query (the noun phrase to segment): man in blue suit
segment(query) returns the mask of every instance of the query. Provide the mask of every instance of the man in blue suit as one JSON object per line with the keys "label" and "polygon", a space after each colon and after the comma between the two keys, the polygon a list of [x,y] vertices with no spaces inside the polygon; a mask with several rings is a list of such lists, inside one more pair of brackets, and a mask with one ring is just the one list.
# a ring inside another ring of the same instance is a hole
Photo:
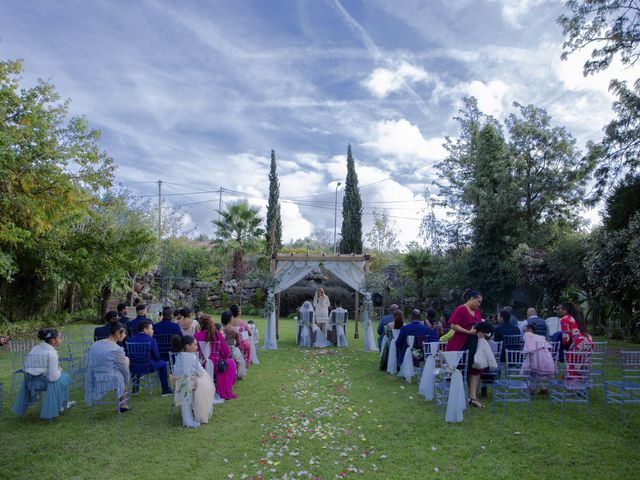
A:
{"label": "man in blue suit", "polygon": [[426,326],[420,322],[420,310],[414,309],[411,314],[411,322],[405,325],[401,328],[396,342],[396,346],[398,357],[398,366],[401,366],[407,347],[408,349],[407,338],[409,336],[414,336],[414,348],[421,349],[424,341],[428,337],[429,332]]}
{"label": "man in blue suit", "polygon": [[[157,371],[162,387],[162,396],[170,395],[173,393],[168,384],[168,376],[167,363],[161,359],[157,343],[153,336],[154,331],[152,323],[145,318],[138,323],[138,333],[129,339],[127,343],[129,345],[137,343],[149,344],[149,363],[152,371]],[[132,370],[132,374],[143,374],[147,372],[137,372]],[[138,390],[134,385],[134,394]]]}
{"label": "man in blue suit", "polygon": [[147,312],[146,308],[147,308],[145,304],[140,304],[136,306],[136,317],[130,321],[127,327],[129,336],[134,336],[139,331],[138,328],[140,322],[145,321],[152,323],[146,316]]}
{"label": "man in blue suit", "polygon": [[381,349],[382,339],[385,333],[385,328],[387,324],[393,322],[393,313],[399,308],[397,304],[392,304],[389,308],[387,315],[382,316],[377,327],[377,332],[379,336],[378,341],[378,345]]}
{"label": "man in blue suit", "polygon": [[94,333],[94,341],[98,341],[106,338],[110,336],[110,327],[111,323],[118,322],[118,312],[114,311],[110,311],[106,313],[105,320],[105,325],[95,328]]}
{"label": "man in blue suit", "polygon": [[161,320],[153,325],[153,335],[157,342],[161,357],[165,361],[169,361],[169,352],[171,348],[171,343],[170,339],[172,335],[184,336],[182,330],[178,324],[173,322],[172,319],[173,311],[171,307],[167,306],[163,308]]}

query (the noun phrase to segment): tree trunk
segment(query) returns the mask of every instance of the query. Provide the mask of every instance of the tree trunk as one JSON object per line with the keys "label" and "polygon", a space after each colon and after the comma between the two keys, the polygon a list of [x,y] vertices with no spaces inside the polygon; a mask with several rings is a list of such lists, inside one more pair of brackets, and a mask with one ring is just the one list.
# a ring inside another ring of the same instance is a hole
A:
{"label": "tree trunk", "polygon": [[110,285],[105,284],[101,290],[99,301],[98,314],[98,319],[103,319],[107,311],[109,299],[110,299],[112,292]]}
{"label": "tree trunk", "polygon": [[77,291],[74,285],[69,284],[66,290],[65,303],[63,308],[70,313],[74,313],[77,294]]}

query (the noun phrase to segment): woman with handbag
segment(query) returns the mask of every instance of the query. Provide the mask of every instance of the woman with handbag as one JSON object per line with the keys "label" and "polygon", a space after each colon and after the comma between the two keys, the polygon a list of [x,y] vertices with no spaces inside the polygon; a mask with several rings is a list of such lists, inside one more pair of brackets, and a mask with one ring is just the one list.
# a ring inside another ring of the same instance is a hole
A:
{"label": "woman with handbag", "polygon": [[[233,393],[232,389],[236,379],[237,366],[231,355],[230,349],[226,342],[224,337],[217,325],[213,325],[213,318],[209,315],[203,314],[201,318],[201,331],[194,334],[197,341],[208,341],[211,345],[209,358],[212,362],[214,367],[214,375],[217,394],[223,399],[227,400],[238,397]],[[227,313],[229,319],[232,314],[228,311],[223,313],[223,319]]]}

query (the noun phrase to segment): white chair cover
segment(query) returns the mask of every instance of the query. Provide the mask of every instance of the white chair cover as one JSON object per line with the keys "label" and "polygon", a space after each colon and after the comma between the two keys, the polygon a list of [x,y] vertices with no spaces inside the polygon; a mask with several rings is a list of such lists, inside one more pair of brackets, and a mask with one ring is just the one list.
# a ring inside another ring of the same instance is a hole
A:
{"label": "white chair cover", "polygon": [[368,319],[364,319],[364,350],[367,352],[374,352],[372,351],[378,352],[378,346],[375,340],[372,327],[372,322],[370,318]]}
{"label": "white chair cover", "polygon": [[412,348],[414,344],[415,336],[407,336],[407,348],[405,352],[401,366],[398,375],[405,378],[407,383],[411,383],[411,379],[414,374],[414,370]]}
{"label": "white chair cover", "polygon": [[256,340],[257,334],[255,325],[248,324],[248,328],[251,328],[252,334],[249,339],[250,339],[250,360],[251,364],[260,364],[257,352],[257,345]]}
{"label": "white chair cover", "polygon": [[312,304],[308,301],[305,301],[299,310],[299,315],[298,324],[301,329],[300,337],[300,341],[299,345],[303,347],[312,347],[313,343],[311,333],[311,326],[313,325],[314,311]]}
{"label": "white chair cover", "polygon": [[399,334],[399,329],[392,329],[392,335],[393,337],[390,343],[389,353],[387,367],[387,373],[395,375],[397,372],[397,357],[396,340]]}
{"label": "white chair cover", "polygon": [[382,339],[380,352],[380,356],[381,358],[387,343],[389,340],[386,334],[385,334]]}
{"label": "white chair cover", "polygon": [[205,363],[204,367],[208,375],[211,377],[212,381],[214,380],[214,367],[213,363],[210,358],[211,350],[210,342],[204,341],[198,341],[199,346],[204,358],[205,358]]}
{"label": "white chair cover", "polygon": [[548,335],[551,336],[555,333],[559,331],[560,331],[560,321],[559,317],[550,317],[545,320],[546,323],[548,328]]}
{"label": "white chair cover", "polygon": [[263,342],[262,350],[277,350],[276,331],[276,321],[275,312],[271,312],[266,320],[266,325]]}
{"label": "white chair cover", "polygon": [[427,401],[431,401],[434,397],[436,372],[435,371],[435,356],[439,349],[439,342],[428,342],[429,347],[427,355],[420,380],[418,390],[418,394],[424,396]]}
{"label": "white chair cover", "polygon": [[347,336],[346,338],[345,327],[346,317],[347,313],[346,312],[333,312],[334,316],[335,316],[336,328],[337,335],[336,342],[337,347],[348,347]]}
{"label": "white chair cover", "polygon": [[445,421],[455,423],[463,421],[463,414],[466,407],[466,396],[464,386],[464,382],[461,371],[456,368],[464,351],[449,351],[447,352],[441,352],[445,362],[450,368],[455,368],[454,372],[452,373],[446,412]]}
{"label": "white chair cover", "polygon": [[313,327],[315,334],[315,341],[313,344],[314,347],[321,348],[325,348],[331,346],[332,346],[332,342],[328,341],[321,328],[315,325]]}

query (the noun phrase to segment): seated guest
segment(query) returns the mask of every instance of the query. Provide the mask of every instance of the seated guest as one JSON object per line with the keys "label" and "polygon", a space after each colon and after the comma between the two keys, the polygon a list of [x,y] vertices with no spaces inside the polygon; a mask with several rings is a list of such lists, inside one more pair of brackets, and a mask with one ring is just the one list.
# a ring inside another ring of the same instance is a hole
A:
{"label": "seated guest", "polygon": [[127,327],[128,332],[129,336],[133,336],[139,331],[138,328],[140,322],[145,321],[152,323],[146,316],[147,314],[147,309],[146,305],[142,304],[138,304],[136,307],[136,317],[130,321]]}
{"label": "seated guest", "polygon": [[181,318],[182,318],[180,314],[180,309],[176,309],[178,310],[174,310],[173,315],[173,320],[172,318],[173,323],[178,323]]}
{"label": "seated guest", "polygon": [[[510,323],[511,313],[505,309],[498,313],[498,319],[499,325],[496,327],[494,337],[495,341],[505,341],[505,336],[521,336],[518,326]],[[514,346],[503,343],[501,358],[501,362],[504,362],[506,357],[506,350]]]}
{"label": "seated guest", "polygon": [[[162,389],[161,396],[171,395],[173,393],[168,384],[168,376],[167,363],[160,358],[160,353],[158,347],[157,342],[153,337],[154,332],[152,323],[146,319],[140,321],[138,325],[138,333],[132,337],[127,342],[128,345],[139,343],[145,344],[149,344],[149,361],[152,371],[157,371],[159,379],[161,383]],[[132,371],[133,376],[147,372],[140,372]],[[134,393],[137,393],[137,387],[134,383]]]}
{"label": "seated guest", "polygon": [[[222,334],[213,321],[212,317],[206,313],[201,316],[200,330],[195,335],[195,339],[199,342],[210,342],[210,353],[209,358],[213,365],[216,388],[216,392],[221,399],[227,400],[238,397],[233,393],[232,388],[236,381],[236,364],[231,356],[231,352]],[[202,356],[202,351],[198,343],[198,348],[202,363],[206,360]],[[221,364],[220,360],[225,360]]]}
{"label": "seated guest", "polygon": [[127,328],[130,321],[129,317],[128,316],[128,307],[126,303],[121,303],[117,305],[118,321],[124,325],[126,329]]}
{"label": "seated guest", "polygon": [[38,332],[38,337],[42,342],[33,348],[29,353],[24,362],[25,379],[12,407],[13,413],[22,416],[34,399],[32,395],[37,391],[43,392],[44,397],[40,413],[40,418],[49,420],[58,416],[60,412],[75,406],[75,401],[68,401],[69,393],[70,376],[59,367],[57,348],[60,346],[62,339],[60,333],[54,329],[43,329]]}
{"label": "seated guest", "polygon": [[186,307],[180,309],[180,319],[178,320],[178,324],[182,330],[183,335],[187,335],[192,336],[199,330],[198,322],[192,319],[191,314],[191,310]]}
{"label": "seated guest", "polygon": [[110,336],[110,324],[117,322],[119,317],[118,312],[114,311],[108,311],[105,316],[105,325],[95,328],[94,333],[94,341],[102,340]]}
{"label": "seated guest", "polygon": [[437,342],[442,334],[442,328],[440,324],[436,319],[437,312],[433,308],[429,308],[426,313],[428,318],[424,321],[424,325],[428,328],[429,333],[425,341],[430,342]]}
{"label": "seated guest", "polygon": [[243,356],[238,347],[240,343],[241,339],[238,329],[231,325],[232,313],[228,310],[222,313],[221,318],[222,327],[221,331],[224,336],[225,341],[229,347],[232,358],[235,360],[237,369],[237,377],[242,380],[247,374],[247,368]]}
{"label": "seated guest", "polygon": [[[429,333],[427,327],[420,322],[420,310],[414,309],[411,314],[411,322],[401,327],[397,340],[396,341],[397,359],[399,367],[401,365],[407,348],[408,348],[407,339],[408,336],[414,336],[414,343],[413,348],[422,350],[422,345]],[[416,363],[416,359],[414,357],[414,364]]]}
{"label": "seated guest", "polygon": [[538,316],[536,310],[533,308],[528,308],[527,313],[527,323],[533,326],[535,331],[533,332],[538,335],[545,337],[547,336],[548,328],[546,321]]}
{"label": "seated guest", "polygon": [[386,325],[394,321],[393,313],[399,308],[397,304],[391,304],[388,310],[388,314],[381,317],[377,327],[377,332],[379,336],[378,341],[378,345],[380,349],[382,343],[382,339],[385,335],[386,331],[385,330]]}
{"label": "seated guest", "polygon": [[194,338],[190,336],[181,337],[177,334],[171,337],[172,351],[177,353],[173,367],[175,399],[175,404],[181,408],[181,413],[184,427],[198,428],[202,423],[207,423],[212,416],[213,410],[214,387],[213,382],[198,360],[198,346]]}
{"label": "seated guest", "polygon": [[200,319],[203,313],[201,309],[200,308],[196,306],[195,308],[194,306],[194,318],[198,323],[198,324],[200,323]]}
{"label": "seated guest", "polygon": [[181,337],[183,336],[183,332],[179,325],[173,322],[172,317],[173,311],[171,307],[164,307],[162,311],[162,319],[158,322],[153,325],[154,335],[173,335],[175,334]]}
{"label": "seated guest", "polygon": [[118,344],[124,342],[126,335],[125,326],[119,322],[110,323],[110,335],[105,339],[95,342],[88,351],[87,371],[85,377],[85,403],[90,406],[99,401],[113,389],[96,389],[95,379],[96,375],[100,377],[100,384],[104,385],[108,378],[112,379],[113,386],[119,399],[119,406],[121,413],[129,410],[126,400],[126,394],[130,378],[129,361],[122,348]]}

